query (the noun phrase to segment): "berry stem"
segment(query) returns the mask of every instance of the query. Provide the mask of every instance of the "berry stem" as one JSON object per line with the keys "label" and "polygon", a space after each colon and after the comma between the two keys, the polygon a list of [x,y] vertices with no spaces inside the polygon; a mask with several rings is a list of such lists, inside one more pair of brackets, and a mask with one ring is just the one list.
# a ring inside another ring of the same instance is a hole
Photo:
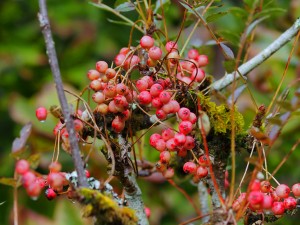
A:
{"label": "berry stem", "polygon": [[75,133],[73,121],[64,91],[61,75],[59,67],[58,61],[51,30],[47,11],[46,0],[39,0],[39,5],[40,11],[39,9],[38,17],[41,29],[44,36],[48,58],[52,73],[56,86],[58,96],[65,120],[66,125],[69,136],[69,140],[70,142],[73,161],[78,175],[78,181],[80,187],[87,187],[88,185],[84,169],[84,164],[82,160],[80,155],[80,151]]}

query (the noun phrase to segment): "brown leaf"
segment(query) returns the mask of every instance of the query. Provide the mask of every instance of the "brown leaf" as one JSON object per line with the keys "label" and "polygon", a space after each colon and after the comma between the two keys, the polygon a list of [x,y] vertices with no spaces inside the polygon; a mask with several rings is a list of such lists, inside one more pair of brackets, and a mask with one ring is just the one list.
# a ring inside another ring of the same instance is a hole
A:
{"label": "brown leaf", "polygon": [[32,129],[32,126],[31,121],[24,126],[23,127],[20,132],[20,137],[14,139],[12,146],[12,153],[14,154],[18,153],[24,149],[26,142],[31,133]]}

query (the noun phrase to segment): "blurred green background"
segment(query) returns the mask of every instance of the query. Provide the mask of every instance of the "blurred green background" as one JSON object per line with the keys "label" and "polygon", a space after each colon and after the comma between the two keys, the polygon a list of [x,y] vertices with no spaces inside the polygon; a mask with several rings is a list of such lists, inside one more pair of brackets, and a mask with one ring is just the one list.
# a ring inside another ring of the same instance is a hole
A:
{"label": "blurred green background", "polygon": [[[29,121],[33,122],[33,131],[28,141],[28,152],[32,154],[37,153],[43,153],[40,160],[38,171],[47,173],[47,166],[51,160],[54,144],[52,129],[57,121],[52,117],[43,124],[35,120],[35,108],[42,105],[48,107],[54,104],[58,104],[45,50],[44,42],[37,19],[38,1],[12,0],[5,0],[0,2],[0,160],[0,177],[12,177],[14,170],[14,161],[10,154],[12,141],[19,135],[20,128]],[[79,93],[88,83],[85,72],[94,67],[96,61],[101,60],[111,61],[121,47],[127,46],[129,39],[130,27],[115,24],[108,22],[108,18],[118,20],[114,15],[96,8],[86,1],[74,0],[48,0],[48,10],[63,79],[67,89]],[[20,224],[24,225],[49,224],[61,225],[68,224],[92,224],[87,220],[82,221],[80,211],[71,201],[62,198],[49,202],[42,196],[36,201],[31,200],[21,187],[19,191]],[[141,180],[141,187],[144,191],[145,204],[152,209],[151,224],[177,224],[195,216],[193,209],[182,195],[168,183],[156,184]],[[263,49],[291,25],[300,14],[300,1],[278,0],[276,1],[265,1],[266,9],[275,9],[264,12],[269,16],[258,26],[254,41],[249,51],[249,57],[253,56]],[[292,46],[291,42],[249,75],[249,87],[258,104],[269,104],[282,76]],[[221,11],[232,10],[226,15],[210,24],[217,34],[221,35],[236,54],[237,50],[237,41],[244,28],[246,19],[238,9],[233,7],[245,7],[244,2],[237,0],[233,1],[222,1]],[[300,121],[298,116],[294,116],[284,130],[282,137],[277,142],[268,159],[270,172],[274,169],[299,138]],[[223,58],[215,46],[206,44],[211,39],[202,26],[196,33],[195,38],[201,38],[199,50],[208,55],[211,63],[206,69],[207,73],[212,74],[217,78],[224,74],[222,63]],[[299,181],[300,173],[300,153],[298,148],[276,176],[279,181],[290,185]],[[11,187],[0,185],[0,215],[0,224],[12,224],[12,214],[13,192]],[[170,37],[176,37],[182,18],[183,9],[175,2],[166,5],[166,15],[169,33]],[[248,93],[244,93],[238,102],[239,109],[244,113],[247,129],[256,113]],[[300,49],[298,43],[295,50],[283,89],[294,80],[300,77],[300,68],[299,61]],[[91,175],[100,178],[105,175],[104,162],[100,154],[96,152],[90,164]],[[178,178],[174,180],[197,200],[196,187],[192,186],[187,179],[182,180]],[[60,159],[65,171],[72,171],[72,163],[70,157],[62,152]],[[282,219],[276,224],[296,224],[300,217],[300,212],[293,216]],[[146,142],[145,153],[154,162],[158,159],[158,155]],[[242,152],[239,156],[237,167],[241,174],[245,166],[246,153]],[[182,38],[179,39],[179,46],[182,46],[190,28],[186,26]],[[134,31],[132,40],[134,44],[141,37],[141,33]],[[138,17],[135,13],[130,12],[123,14],[134,20]],[[104,1],[112,7],[114,7],[114,1]]]}

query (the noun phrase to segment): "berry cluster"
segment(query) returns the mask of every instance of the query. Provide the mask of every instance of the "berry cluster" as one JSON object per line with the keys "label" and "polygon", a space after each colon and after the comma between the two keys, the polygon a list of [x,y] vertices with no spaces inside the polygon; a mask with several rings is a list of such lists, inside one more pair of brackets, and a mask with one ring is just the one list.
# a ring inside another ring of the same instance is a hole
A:
{"label": "berry cluster", "polygon": [[26,190],[28,195],[33,198],[37,198],[40,194],[43,189],[48,186],[45,191],[46,197],[50,200],[54,199],[57,195],[57,193],[62,192],[64,186],[68,185],[68,182],[65,177],[64,173],[60,172],[61,168],[61,164],[57,162],[51,163],[49,167],[50,173],[46,177],[36,173],[30,170],[30,163],[26,160],[22,159],[22,160],[17,161],[15,169],[17,174],[19,174],[21,178],[21,182],[23,186]]}
{"label": "berry cluster", "polygon": [[206,177],[208,174],[208,170],[209,172],[208,166],[210,165],[210,161],[209,157],[205,155],[201,155],[198,160],[197,165],[195,162],[191,162],[191,161],[185,163],[183,167],[184,172],[188,173],[193,175],[193,179],[196,183],[197,182],[201,179]]}
{"label": "berry cluster", "polygon": [[241,195],[234,201],[233,206],[233,210],[237,211],[243,206],[247,205],[250,210],[254,212],[258,212],[273,213],[275,217],[280,217],[284,214],[286,210],[292,210],[296,208],[297,204],[297,200],[300,196],[300,183],[297,183],[292,186],[292,192],[296,198],[289,196],[291,191],[289,187],[285,184],[281,184],[274,188],[271,185],[269,181],[265,180],[262,181],[258,180],[254,180],[250,185],[250,190],[249,194],[245,193],[241,193]]}

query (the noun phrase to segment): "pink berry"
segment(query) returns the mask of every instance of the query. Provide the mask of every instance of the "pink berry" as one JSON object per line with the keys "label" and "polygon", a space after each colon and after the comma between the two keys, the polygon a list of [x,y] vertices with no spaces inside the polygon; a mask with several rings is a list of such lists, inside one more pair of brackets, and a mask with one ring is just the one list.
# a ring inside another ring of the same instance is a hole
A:
{"label": "pink berry", "polygon": [[179,103],[175,100],[171,100],[170,103],[172,106],[172,113],[175,113],[179,111],[180,107]]}
{"label": "pink berry", "polygon": [[123,120],[125,120],[125,121],[129,119],[131,115],[131,111],[128,109],[124,111],[123,111],[121,115]]}
{"label": "pink berry", "polygon": [[114,97],[114,102],[117,107],[128,108],[129,105],[125,96],[121,95],[118,95]]}
{"label": "pink berry", "polygon": [[116,55],[116,57],[114,59],[114,63],[115,61],[116,66],[119,66],[123,64],[125,60],[126,56],[125,54],[120,54]]}
{"label": "pink berry", "polygon": [[100,77],[100,73],[96,70],[89,70],[87,74],[88,79],[92,81],[93,80],[99,79]]}
{"label": "pink berry", "polygon": [[143,91],[138,95],[138,99],[140,103],[141,104],[146,105],[150,103],[151,103],[152,99],[151,94],[147,91]]}
{"label": "pink berry", "polygon": [[64,180],[65,178],[61,173],[57,172],[51,172],[47,177],[47,181],[50,186],[55,189],[60,189],[63,185]]}
{"label": "pink berry", "polygon": [[248,200],[250,204],[253,208],[258,209],[260,208],[262,204],[264,199],[264,194],[259,191],[252,191],[249,193]]}
{"label": "pink berry", "polygon": [[140,79],[147,81],[148,84],[148,88],[152,88],[151,87],[154,83],[153,78],[149,76],[144,76]]}
{"label": "pink berry", "polygon": [[253,191],[260,191],[261,187],[261,184],[259,180],[256,179],[254,180],[250,183],[250,190]]}
{"label": "pink berry", "polygon": [[198,51],[195,49],[190,49],[188,52],[188,58],[191,59],[196,59],[199,55]]}
{"label": "pink berry", "polygon": [[175,139],[173,138],[170,139],[166,141],[166,146],[168,150],[173,151],[174,151],[177,145],[175,142]]}
{"label": "pink berry", "polygon": [[87,170],[85,170],[85,174],[88,179],[90,176],[90,172]]}
{"label": "pink berry", "polygon": [[164,89],[161,85],[156,83],[157,84],[153,84],[150,89],[150,93],[152,97],[158,97],[163,90]]}
{"label": "pink berry", "polygon": [[179,131],[184,134],[186,135],[190,133],[192,130],[192,123],[189,121],[182,121],[181,123],[180,121],[179,127]]}
{"label": "pink berry", "polygon": [[136,55],[132,55],[131,57],[127,58],[124,64],[124,67],[122,67],[126,70],[127,70],[137,65],[140,61],[139,57]]}
{"label": "pink berry", "polygon": [[150,208],[146,207],[145,208],[144,210],[147,217],[148,218],[151,216],[151,212]]}
{"label": "pink berry", "polygon": [[177,51],[173,51],[171,52],[167,55],[167,59],[169,59],[169,61],[171,64],[171,66],[175,66],[174,63],[175,65],[178,61],[178,60],[180,57]]}
{"label": "pink berry", "polygon": [[163,176],[167,179],[171,179],[174,175],[174,169],[173,168],[169,168],[163,172]]}
{"label": "pink berry", "polygon": [[284,203],[282,202],[274,202],[272,208],[272,212],[273,212],[275,216],[281,216],[283,215],[285,210],[284,205]]}
{"label": "pink berry", "polygon": [[161,152],[165,150],[166,148],[166,142],[162,139],[158,139],[156,142],[155,147],[157,150]]}
{"label": "pink berry", "polygon": [[176,133],[174,136],[174,141],[176,145],[181,146],[185,144],[186,140],[186,135],[185,135],[182,133]]}
{"label": "pink berry", "polygon": [[162,51],[159,47],[155,46],[154,46],[150,48],[148,53],[149,57],[153,60],[160,60],[162,55]]}
{"label": "pink berry", "polygon": [[300,197],[300,183],[297,183],[292,186],[292,191],[295,197],[298,198]]}
{"label": "pink berry", "polygon": [[113,130],[117,133],[120,133],[125,127],[125,121],[123,120],[118,116],[116,116],[114,120],[112,122],[112,126]]}
{"label": "pink berry", "polygon": [[74,121],[74,125],[75,131],[79,132],[82,131],[82,130],[84,126],[82,121],[78,119],[75,119]]}
{"label": "pink berry", "polygon": [[130,50],[130,48],[126,47],[124,47],[120,49],[119,53],[122,54],[126,55]]}
{"label": "pink berry", "polygon": [[288,197],[290,192],[290,189],[287,185],[283,184],[279,184],[281,185],[277,186],[275,190],[277,195],[281,198],[286,198]]}
{"label": "pink berry", "polygon": [[201,67],[208,65],[209,61],[208,62],[208,57],[205,55],[199,55],[198,57],[197,55],[196,61],[198,62],[198,66]]}
{"label": "pink berry", "polygon": [[105,100],[105,95],[101,92],[95,92],[92,96],[93,101],[96,103],[100,104],[104,102]]}
{"label": "pink berry", "polygon": [[41,189],[40,185],[36,182],[31,182],[33,183],[30,183],[26,189],[27,194],[31,197],[35,198],[39,196],[41,191]]}
{"label": "pink berry", "polygon": [[151,135],[149,141],[151,146],[154,147],[156,146],[156,142],[160,139],[162,138],[160,134],[155,133]]}
{"label": "pink berry", "polygon": [[163,104],[160,100],[159,97],[155,97],[157,98],[153,98],[151,102],[152,107],[159,109],[160,108],[164,105]]}
{"label": "pink berry", "polygon": [[115,77],[116,73],[116,71],[112,68],[108,68],[105,73],[106,77],[109,79],[111,79]]}
{"label": "pink berry", "polygon": [[262,204],[262,208],[267,210],[272,208],[273,202],[273,198],[269,195],[264,195],[264,198]]}
{"label": "pink berry", "polygon": [[195,146],[195,142],[194,138],[190,136],[186,136],[186,141],[184,145],[184,148],[188,150],[192,150]]}
{"label": "pink berry", "polygon": [[170,52],[174,50],[177,50],[178,46],[176,42],[170,41],[166,43],[166,47],[165,45],[167,51]]}
{"label": "pink berry", "polygon": [[158,109],[157,111],[156,109],[156,117],[161,120],[163,120],[167,118],[167,116],[166,112],[162,109]]}
{"label": "pink berry", "polygon": [[47,116],[47,109],[44,107],[40,107],[36,109],[36,116],[38,120],[42,122],[46,120]]}
{"label": "pink berry", "polygon": [[154,44],[154,39],[151,37],[147,35],[143,36],[140,40],[140,44],[142,48],[147,49],[151,48]]}
{"label": "pink berry", "polygon": [[190,110],[187,108],[183,107],[179,109],[178,113],[178,117],[182,120],[188,120],[190,116]]}
{"label": "pink berry", "polygon": [[197,168],[196,164],[193,162],[186,162],[183,166],[183,170],[185,173],[194,174],[196,172]]}
{"label": "pink berry", "polygon": [[96,70],[99,72],[104,74],[108,68],[108,64],[104,61],[98,61],[96,64]]}
{"label": "pink berry", "polygon": [[137,79],[136,86],[139,92],[140,91],[141,92],[147,90],[148,86],[148,82],[147,81],[143,79],[139,79],[138,81]]}
{"label": "pink berry", "polygon": [[116,86],[111,84],[107,85],[103,91],[103,93],[106,97],[107,98],[111,98],[115,97],[117,93],[116,90]]}
{"label": "pink berry", "polygon": [[32,183],[36,180],[36,178],[35,174],[30,171],[26,172],[24,175],[23,173],[22,180],[22,185],[26,188]]}
{"label": "pink berry", "polygon": [[160,162],[165,164],[169,163],[170,159],[171,159],[171,155],[169,151],[162,151],[160,154]]}
{"label": "pink berry", "polygon": [[48,188],[47,190],[46,188],[45,195],[48,200],[52,200],[57,197],[57,195],[55,191],[51,188]]}
{"label": "pink berry", "polygon": [[62,167],[62,165],[57,161],[55,161],[51,163],[48,168],[49,168],[50,172],[60,172]]}
{"label": "pink berry", "polygon": [[17,161],[15,169],[18,174],[22,175],[28,172],[30,167],[30,165],[28,161],[23,159],[18,161]]}
{"label": "pink berry", "polygon": [[128,88],[125,84],[121,83],[120,83],[116,85],[116,90],[117,94],[121,95],[125,95],[124,96],[128,94],[129,93],[129,89]]}
{"label": "pink berry", "polygon": [[92,90],[97,91],[101,90],[102,86],[102,82],[98,79],[96,80],[91,81],[89,86]]}
{"label": "pink berry", "polygon": [[205,77],[205,73],[204,70],[203,70],[200,68],[195,68],[192,73],[191,78],[192,81],[200,82],[199,83],[203,81]]}
{"label": "pink berry", "polygon": [[96,108],[95,111],[101,113],[99,114],[106,115],[109,111],[109,106],[107,104],[103,103],[99,104]]}
{"label": "pink berry", "polygon": [[191,112],[188,120],[189,121],[193,124],[195,124],[197,121],[197,115],[196,117],[195,113]]}
{"label": "pink berry", "polygon": [[166,128],[168,129],[163,130],[161,135],[163,140],[167,141],[168,140],[174,137],[175,133],[174,132],[171,128]]}
{"label": "pink berry", "polygon": [[200,179],[206,177],[208,174],[208,169],[205,167],[199,166],[196,171],[196,177]]}
{"label": "pink berry", "polygon": [[287,197],[289,198],[285,198],[283,202],[284,204],[285,209],[290,210],[292,210],[296,208],[297,204],[297,203],[296,199],[292,197]]}
{"label": "pink berry", "polygon": [[164,104],[165,104],[169,102],[171,98],[171,94],[170,93],[166,91],[162,91],[162,93],[161,91],[159,95],[160,101]]}

